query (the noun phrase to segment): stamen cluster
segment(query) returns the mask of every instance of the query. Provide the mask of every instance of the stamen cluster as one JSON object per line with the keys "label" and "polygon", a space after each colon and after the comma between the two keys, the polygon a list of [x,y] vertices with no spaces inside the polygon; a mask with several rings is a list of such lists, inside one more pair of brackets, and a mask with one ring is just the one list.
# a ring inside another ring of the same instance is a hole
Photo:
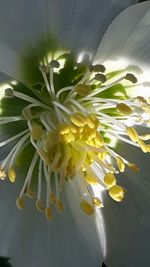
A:
{"label": "stamen cluster", "polygon": [[[34,154],[30,164],[19,196],[16,202],[19,209],[24,209],[25,205],[25,196],[36,199],[35,203],[38,211],[44,213],[49,221],[52,217],[53,204],[59,212],[63,211],[64,207],[60,195],[66,183],[76,183],[80,196],[79,202],[82,210],[89,215],[94,213],[95,208],[103,206],[102,200],[93,192],[95,187],[108,191],[111,198],[118,202],[123,201],[126,189],[122,186],[118,185],[116,175],[120,172],[124,172],[126,166],[137,173],[140,170],[136,164],[130,162],[115,152],[110,141],[114,138],[138,147],[145,153],[150,152],[150,145],[145,142],[150,139],[150,135],[139,135],[133,124],[141,125],[145,123],[149,123],[149,119],[144,119],[143,113],[150,114],[150,106],[147,100],[142,97],[129,98],[126,91],[126,82],[133,84],[137,84],[137,79],[132,73],[128,73],[128,69],[119,70],[118,72],[107,72],[106,68],[102,65],[86,65],[85,69],[79,76],[79,78],[74,78],[71,84],[61,88],[56,87],[57,79],[62,72],[62,68],[58,60],[53,60],[47,65],[40,65],[39,69],[42,75],[44,82],[41,86],[40,94],[37,90],[35,85],[32,94],[24,93],[15,88],[8,88],[5,92],[5,97],[13,101],[14,98],[27,103],[18,116],[0,117],[0,125],[16,122],[24,121],[26,126],[24,130],[4,141],[0,143],[1,147],[11,142],[16,141],[14,146],[1,164],[0,177],[4,181],[8,176],[11,182],[15,182],[16,178],[17,160],[21,156],[23,151],[30,145],[34,148]],[[42,196],[43,179],[45,181],[46,189],[46,200],[43,205]],[[113,94],[120,85],[121,91],[120,95]],[[33,181],[37,188],[37,193],[33,192]],[[37,177],[33,178],[36,169],[38,168]],[[129,117],[132,122],[132,126],[128,126]],[[78,64],[73,68],[78,69]]]}

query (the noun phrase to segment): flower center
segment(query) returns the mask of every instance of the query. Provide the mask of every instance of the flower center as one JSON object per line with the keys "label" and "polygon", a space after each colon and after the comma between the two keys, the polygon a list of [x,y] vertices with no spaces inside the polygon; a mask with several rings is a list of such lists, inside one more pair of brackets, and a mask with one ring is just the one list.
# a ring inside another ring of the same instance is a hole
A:
{"label": "flower center", "polygon": [[[16,178],[17,159],[21,156],[24,150],[30,145],[35,149],[34,154],[28,168],[22,189],[16,202],[19,209],[24,209],[25,205],[25,196],[32,198],[36,197],[36,206],[38,211],[44,212],[49,221],[52,217],[54,205],[59,212],[65,210],[61,198],[61,193],[66,183],[76,183],[80,197],[79,201],[82,211],[89,215],[94,213],[95,208],[103,207],[102,201],[95,192],[96,187],[100,190],[106,190],[112,199],[118,202],[124,200],[125,190],[123,186],[118,185],[116,175],[120,172],[124,172],[126,166],[136,172],[140,170],[137,166],[115,152],[110,142],[114,138],[141,148],[145,153],[150,151],[149,145],[144,142],[150,139],[150,135],[139,135],[133,124],[149,122],[149,118],[144,120],[143,113],[150,114],[150,107],[148,102],[142,97],[129,98],[126,89],[129,82],[132,86],[137,83],[136,77],[126,69],[121,70],[114,72],[108,72],[103,65],[88,65],[76,64],[71,70],[74,74],[70,83],[63,87],[57,85],[65,73],[65,66],[61,67],[59,60],[52,60],[48,65],[40,65],[39,68],[43,78],[43,83],[34,85],[31,93],[22,93],[22,91],[15,88],[9,88],[5,90],[5,96],[9,101],[18,100],[26,103],[22,110],[22,114],[18,116],[6,116],[0,118],[0,125],[7,124],[19,121],[24,121],[26,125],[25,129],[15,135],[0,143],[0,147],[4,146],[11,142],[15,141],[15,144],[7,156],[2,162],[0,170],[0,176],[3,181],[8,176],[11,182],[15,182]],[[42,200],[43,186],[43,179],[46,186],[46,199],[44,204]],[[37,188],[36,195],[33,190],[35,183]],[[128,126],[129,117],[132,122],[132,126]],[[36,177],[34,179],[34,172],[38,169]]]}

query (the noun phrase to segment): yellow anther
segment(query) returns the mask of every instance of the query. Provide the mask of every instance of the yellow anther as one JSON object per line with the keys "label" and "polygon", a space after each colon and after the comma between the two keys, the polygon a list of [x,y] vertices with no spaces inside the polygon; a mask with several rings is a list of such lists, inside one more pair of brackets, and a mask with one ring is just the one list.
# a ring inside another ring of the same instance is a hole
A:
{"label": "yellow anther", "polygon": [[134,172],[136,173],[140,172],[140,169],[136,164],[132,163],[128,163],[128,167]]}
{"label": "yellow anther", "polygon": [[107,153],[108,152],[100,152],[102,153],[98,153],[98,158],[103,161],[105,160]]}
{"label": "yellow anther", "polygon": [[3,170],[0,166],[0,178],[1,180],[5,180],[6,178],[6,174],[4,170],[4,168]]}
{"label": "yellow anther", "polygon": [[95,207],[99,207],[100,208],[104,207],[103,203],[102,202],[99,198],[95,197],[91,200],[93,200],[93,203]]}
{"label": "yellow anther", "polygon": [[75,141],[75,135],[70,131],[68,134],[64,134],[62,137],[63,142],[68,143]]}
{"label": "yellow anther", "polygon": [[18,209],[23,210],[25,207],[25,205],[23,197],[19,196],[21,197],[18,197],[16,201],[16,206],[17,204]]}
{"label": "yellow anther", "polygon": [[120,104],[116,104],[118,105],[116,106],[119,111],[123,114],[128,116],[129,115],[133,113],[133,111],[129,106],[124,103],[118,103]]}
{"label": "yellow anther", "polygon": [[147,152],[150,152],[150,144],[147,144]]}
{"label": "yellow anther", "polygon": [[139,139],[138,142],[139,145],[141,149],[144,153],[147,153],[148,152],[147,147],[147,146],[143,140]]}
{"label": "yellow anther", "polygon": [[91,116],[87,116],[86,119],[86,121],[89,127],[92,129],[96,128],[96,126],[94,122],[90,117]]}
{"label": "yellow anther", "polygon": [[143,134],[145,135],[140,135],[139,138],[145,141],[150,140],[150,134]]}
{"label": "yellow anther", "polygon": [[52,211],[50,207],[46,207],[45,210],[45,215],[48,221],[49,219],[49,222],[52,218]]}
{"label": "yellow anther", "polygon": [[127,127],[126,130],[127,133],[130,138],[133,142],[137,142],[139,138],[138,134],[135,128],[133,127]]}
{"label": "yellow anther", "polygon": [[35,202],[37,210],[42,213],[46,210],[45,209],[43,205],[41,200],[39,199],[40,200],[36,200],[36,204]]}
{"label": "yellow anther", "polygon": [[64,123],[64,125],[62,124],[59,126],[60,130],[60,134],[64,135],[62,134],[68,134],[70,132],[69,125],[65,125]]}
{"label": "yellow anther", "polygon": [[104,182],[107,187],[110,188],[116,184],[116,178],[113,174],[109,172],[110,173],[105,174],[104,178]]}
{"label": "yellow anther", "polygon": [[116,160],[119,170],[121,171],[119,172],[124,172],[125,168],[125,164],[122,158],[118,156],[117,158],[116,156]]}
{"label": "yellow anther", "polygon": [[39,125],[34,123],[32,126],[31,133],[32,139],[36,141],[40,140],[42,136],[43,132],[42,127]]}
{"label": "yellow anther", "polygon": [[79,95],[84,96],[88,95],[90,91],[91,90],[89,85],[81,84],[77,84],[79,85],[76,85],[74,89]]}
{"label": "yellow anther", "polygon": [[84,127],[81,127],[78,129],[79,133],[83,133],[84,129]]}
{"label": "yellow anther", "polygon": [[8,171],[8,175],[9,179],[12,183],[14,183],[16,179],[16,174],[15,169],[11,166]]}
{"label": "yellow anther", "polygon": [[76,141],[75,140],[75,134],[70,131],[68,134],[68,138],[70,142]]}
{"label": "yellow anther", "polygon": [[104,140],[102,135],[100,135],[102,134],[97,132],[96,134],[96,138],[94,139],[96,144],[99,146],[103,146],[104,144]]}
{"label": "yellow anther", "polygon": [[75,134],[76,132],[77,134],[77,129],[72,123],[71,125],[70,123],[69,128],[71,131],[71,132]]}
{"label": "yellow anther", "polygon": [[90,118],[94,123],[96,129],[100,126],[100,122],[97,117],[93,114],[91,114],[87,116],[90,117]]}
{"label": "yellow anther", "polygon": [[109,190],[109,194],[113,200],[118,201],[116,202],[121,202],[123,200],[124,196],[124,190],[121,186],[117,185],[112,186]]}
{"label": "yellow anther", "polygon": [[94,147],[95,145],[95,139],[92,138],[90,141],[89,139],[87,143],[89,144],[89,145]]}
{"label": "yellow anther", "polygon": [[56,199],[56,203],[55,203],[57,211],[59,212],[63,212],[64,211],[64,207],[62,201],[60,199]]}
{"label": "yellow anther", "polygon": [[49,200],[51,204],[55,204],[56,202],[56,196],[52,191],[49,196]]}
{"label": "yellow anther", "polygon": [[31,199],[35,197],[35,194],[29,186],[28,186],[26,190],[26,194],[30,199],[31,197]]}
{"label": "yellow anther", "polygon": [[71,116],[70,119],[72,123],[79,127],[80,127],[84,126],[86,122],[85,121],[85,117],[79,114],[75,114]]}
{"label": "yellow anther", "polygon": [[88,215],[92,215],[94,213],[94,209],[92,205],[85,200],[83,200],[80,202],[80,206],[83,212]]}
{"label": "yellow anther", "polygon": [[90,131],[88,131],[88,138],[89,140],[96,137],[96,133],[97,135],[96,131],[92,130]]}
{"label": "yellow anther", "polygon": [[96,176],[88,175],[89,174],[85,175],[85,179],[88,184],[93,185],[99,184],[99,180]]}

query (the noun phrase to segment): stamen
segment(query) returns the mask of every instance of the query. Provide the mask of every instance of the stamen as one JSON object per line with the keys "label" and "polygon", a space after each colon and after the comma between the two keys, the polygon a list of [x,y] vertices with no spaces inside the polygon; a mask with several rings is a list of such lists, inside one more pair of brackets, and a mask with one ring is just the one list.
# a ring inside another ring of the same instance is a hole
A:
{"label": "stamen", "polygon": [[131,73],[127,73],[125,77],[125,79],[130,81],[135,84],[136,82],[137,84],[137,78],[135,77],[136,76]]}
{"label": "stamen", "polygon": [[28,171],[24,184],[20,193],[19,199],[20,198],[22,198],[24,193],[25,193],[25,188],[26,190],[27,185],[30,185],[32,176],[32,173],[36,163],[39,156],[37,152],[36,151],[31,162],[31,164]]}
{"label": "stamen", "polygon": [[[37,189],[36,209],[44,214],[49,221],[53,218],[51,205],[54,205],[58,212],[62,212],[64,208],[63,204],[60,198],[60,191],[63,191],[65,182],[75,182],[80,195],[79,204],[83,212],[88,215],[94,214],[94,209],[103,207],[102,201],[97,197],[94,189],[101,187],[106,190],[112,199],[118,202],[123,201],[126,189],[117,184],[117,174],[125,171],[126,164],[133,172],[138,172],[139,168],[135,163],[131,163],[116,152],[114,150],[113,139],[122,141],[129,144],[140,148],[145,153],[150,152],[150,145],[146,141],[150,139],[150,134],[140,135],[132,125],[136,124],[140,125],[149,123],[150,119],[150,108],[149,101],[139,96],[131,98],[128,94],[129,88],[127,80],[133,84],[129,87],[134,87],[137,82],[137,78],[131,73],[127,73],[129,67],[103,74],[106,70],[104,65],[99,64],[95,65],[81,66],[81,71],[76,64],[69,70],[69,64],[64,64],[64,71],[60,66],[59,61],[54,59],[47,65],[40,65],[39,68],[43,77],[44,83],[37,82],[34,88],[41,98],[30,96],[10,88],[5,90],[5,96],[10,98],[8,102],[12,102],[11,98],[17,98],[27,102],[26,107],[23,103],[23,109],[18,116],[0,117],[0,125],[22,120],[29,127],[6,140],[0,142],[0,147],[16,140],[18,141],[11,150],[3,161],[0,170],[0,180],[6,179],[6,172],[11,182],[15,181],[17,172],[15,170],[17,167],[16,161],[24,148],[30,143],[35,152],[25,178],[24,183],[16,203],[19,209],[24,209],[25,205],[25,195],[32,198],[36,195],[31,188],[31,182],[34,171],[37,166],[38,170]],[[41,194],[46,191],[45,198],[46,202],[43,206]],[[54,190],[51,188],[53,179],[51,174],[54,174]],[[65,84],[65,87],[59,88],[61,83]],[[40,92],[36,86],[40,83]],[[41,182],[45,176],[46,183]],[[46,187],[42,192],[43,186]],[[63,78],[63,73],[66,74]]]}
{"label": "stamen", "polygon": [[56,97],[59,98],[59,97],[63,92],[70,91],[75,87],[71,86],[68,86],[66,87],[65,87],[61,89],[57,92]]}
{"label": "stamen", "polygon": [[53,101],[51,102],[62,110],[66,112],[67,114],[71,115],[72,113],[70,110],[63,105],[55,101]]}
{"label": "stamen", "polygon": [[[17,91],[15,91],[11,89],[8,90],[11,90],[11,94],[14,96],[16,96],[16,97],[24,100],[31,103],[36,104],[40,107],[41,107],[48,110],[49,108],[49,107],[36,99],[33,98],[29,96],[24,94]],[[5,91],[7,97],[7,88]]]}
{"label": "stamen", "polygon": [[98,64],[97,64],[93,66],[93,71],[96,72],[105,72],[106,69],[104,65]]}
{"label": "stamen", "polygon": [[94,78],[96,81],[101,81],[99,82],[105,83],[106,81],[107,80],[105,75],[99,73],[97,74],[96,74]]}
{"label": "stamen", "polygon": [[47,66],[43,65],[40,65],[39,68],[42,74],[46,87],[48,92],[51,97],[52,97],[52,93],[53,93],[51,90],[50,85],[49,85],[46,73],[48,72],[48,70]]}
{"label": "stamen", "polygon": [[30,131],[27,129],[14,136],[4,141],[0,142],[0,147],[1,147],[15,140],[23,135],[28,132]]}

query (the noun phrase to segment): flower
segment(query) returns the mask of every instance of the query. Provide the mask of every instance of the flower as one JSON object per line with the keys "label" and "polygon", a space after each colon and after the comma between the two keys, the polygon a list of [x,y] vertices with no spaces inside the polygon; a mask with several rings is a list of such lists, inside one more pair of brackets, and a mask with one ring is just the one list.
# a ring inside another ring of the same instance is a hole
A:
{"label": "flower", "polygon": [[[3,69],[25,84],[10,82],[5,92],[5,96],[1,102],[1,129],[5,136],[10,131],[11,136],[1,142],[0,146],[8,145],[17,140],[3,160],[1,167],[1,178],[5,180],[7,172],[10,181],[14,183],[18,175],[25,177],[19,181],[23,184],[16,205],[23,210],[25,206],[25,196],[32,198],[36,195],[36,206],[39,211],[45,214],[48,220],[58,215],[53,216],[52,205],[61,213],[65,207],[62,200],[64,184],[68,184],[69,204],[79,202],[82,211],[91,216],[94,210],[103,206],[103,202],[98,195],[99,190],[106,190],[111,198],[120,203],[126,194],[126,188],[117,182],[116,176],[117,172],[124,172],[126,166],[137,172],[140,168],[113,149],[112,136],[116,138],[141,148],[145,153],[149,151],[149,146],[146,142],[149,138],[149,134],[145,135],[137,131],[133,124],[149,123],[149,104],[147,99],[140,95],[135,96],[128,91],[139,87],[139,74],[143,65],[138,66],[127,64],[114,71],[113,64],[109,66],[107,61],[102,61],[99,57],[103,48],[103,41],[95,59],[98,63],[91,64],[87,58],[83,58],[82,63],[76,61],[72,54],[58,51],[57,43],[50,39],[50,53],[47,55],[47,41],[41,42],[39,46],[42,50],[39,65],[35,66],[35,62],[31,61],[29,66],[28,59],[24,54],[20,70],[16,69],[19,58],[14,55],[13,50],[9,49],[8,58],[10,54],[14,69],[6,61]],[[70,190],[79,190],[79,197],[74,197]],[[46,205],[43,205],[41,193],[46,197]],[[144,4],[134,8],[143,8]],[[138,64],[134,61],[134,57],[130,63]],[[46,190],[42,183],[46,182]],[[31,59],[31,52],[27,50]],[[110,258],[110,265],[114,261]],[[117,61],[118,53],[115,60],[115,65]],[[98,243],[93,237],[93,242]],[[22,215],[26,223],[25,215]],[[107,37],[108,31],[103,40]],[[12,125],[8,126],[11,120]],[[36,234],[35,239],[39,240]],[[105,48],[109,47],[109,42]],[[34,67],[36,71],[31,71]],[[32,187],[37,190],[32,191]],[[84,222],[83,228],[86,228]]]}

